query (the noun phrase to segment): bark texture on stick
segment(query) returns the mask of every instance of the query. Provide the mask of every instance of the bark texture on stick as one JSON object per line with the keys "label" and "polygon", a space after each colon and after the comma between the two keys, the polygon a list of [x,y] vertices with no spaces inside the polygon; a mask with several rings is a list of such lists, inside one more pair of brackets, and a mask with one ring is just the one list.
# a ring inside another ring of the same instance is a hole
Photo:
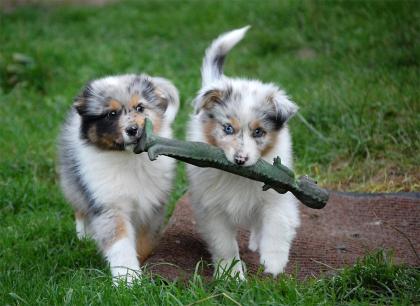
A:
{"label": "bark texture on stick", "polygon": [[150,160],[154,160],[160,155],[164,155],[200,167],[208,167],[215,168],[264,183],[263,190],[267,190],[271,188],[280,193],[285,193],[289,191],[305,205],[311,208],[320,209],[324,207],[328,201],[329,195],[328,191],[320,187],[311,179],[306,176],[303,176],[296,180],[294,172],[282,164],[279,157],[275,158],[272,165],[261,159],[254,165],[246,167],[236,165],[227,160],[222,150],[213,146],[200,142],[190,142],[160,137],[153,134],[153,129],[151,121],[146,119],[145,127],[142,135],[137,145],[134,150],[135,153],[147,152]]}

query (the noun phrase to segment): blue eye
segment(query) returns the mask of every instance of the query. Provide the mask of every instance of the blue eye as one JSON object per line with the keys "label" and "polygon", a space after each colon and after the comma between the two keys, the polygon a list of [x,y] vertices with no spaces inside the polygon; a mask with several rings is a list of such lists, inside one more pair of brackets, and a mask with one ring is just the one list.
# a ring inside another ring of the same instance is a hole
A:
{"label": "blue eye", "polygon": [[265,131],[263,129],[259,128],[258,128],[254,130],[253,135],[254,138],[258,138],[263,136],[265,135]]}
{"label": "blue eye", "polygon": [[230,124],[226,124],[225,126],[224,124],[224,132],[228,135],[232,135],[234,133],[234,129]]}

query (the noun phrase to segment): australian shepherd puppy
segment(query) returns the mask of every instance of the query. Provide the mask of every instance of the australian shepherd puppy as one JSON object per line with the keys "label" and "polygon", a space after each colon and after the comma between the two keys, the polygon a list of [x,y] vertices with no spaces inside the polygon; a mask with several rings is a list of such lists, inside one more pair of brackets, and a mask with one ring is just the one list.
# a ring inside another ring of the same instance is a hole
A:
{"label": "australian shepherd puppy", "polygon": [[107,77],[90,82],[76,99],[63,127],[59,144],[59,165],[61,185],[67,199],[74,208],[76,220],[76,229],[79,239],[88,236],[93,238],[108,262],[115,282],[122,279],[130,283],[140,274],[139,260],[143,261],[151,251],[158,238],[164,216],[164,206],[167,201],[175,171],[175,163],[173,159],[162,156],[158,161],[151,162],[146,154],[133,154],[133,148],[143,131],[145,118],[149,118],[153,123],[155,133],[164,137],[172,137],[171,126],[179,106],[178,90],[166,79],[144,75],[122,75]]}
{"label": "australian shepherd puppy", "polygon": [[[245,167],[253,165],[261,158],[272,164],[274,157],[279,156],[283,164],[292,169],[292,143],[286,122],[294,115],[298,108],[280,88],[270,83],[266,84],[256,80],[236,78],[229,78],[223,75],[223,65],[225,57],[229,50],[242,39],[249,27],[245,27],[224,34],[217,38],[206,51],[202,67],[202,87],[195,100],[195,112],[190,121],[188,131],[188,140],[205,142],[222,149],[227,159],[238,166]],[[265,266],[265,272],[275,276],[282,272],[287,264],[290,247],[299,223],[297,201],[291,193],[280,194],[272,190],[263,191],[261,183],[215,169],[197,167],[188,165],[191,199],[199,231],[207,244],[216,268],[215,273],[217,274],[229,268],[232,273],[244,279],[244,267],[240,260],[236,238],[237,228],[242,227],[250,229],[249,248],[253,251],[259,251],[261,264]]]}

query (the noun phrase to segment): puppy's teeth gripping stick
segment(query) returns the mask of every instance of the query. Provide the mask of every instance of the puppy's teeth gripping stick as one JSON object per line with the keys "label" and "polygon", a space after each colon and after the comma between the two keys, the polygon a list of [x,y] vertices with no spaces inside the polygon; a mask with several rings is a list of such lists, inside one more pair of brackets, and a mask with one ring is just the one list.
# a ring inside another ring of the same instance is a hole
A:
{"label": "puppy's teeth gripping stick", "polygon": [[317,186],[315,182],[306,176],[303,176],[296,180],[293,171],[281,164],[280,157],[275,158],[273,165],[261,159],[258,160],[256,164],[246,167],[236,165],[227,160],[222,150],[213,146],[200,142],[190,142],[160,137],[153,134],[153,127],[151,121],[146,119],[144,131],[138,143],[134,149],[135,153],[147,152],[150,160],[154,160],[160,155],[164,155],[200,167],[208,167],[215,168],[264,183],[263,190],[273,189],[278,192],[283,194],[289,191],[305,205],[311,208],[320,209],[324,207],[328,201],[329,195],[328,191]]}

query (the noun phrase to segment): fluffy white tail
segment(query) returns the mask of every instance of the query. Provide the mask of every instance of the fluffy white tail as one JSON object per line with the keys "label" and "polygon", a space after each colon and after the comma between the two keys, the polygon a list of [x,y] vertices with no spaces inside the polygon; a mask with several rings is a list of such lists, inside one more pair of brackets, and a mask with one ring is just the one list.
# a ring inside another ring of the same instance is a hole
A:
{"label": "fluffy white tail", "polygon": [[221,35],[215,40],[214,40],[209,48],[207,48],[203,62],[201,71],[202,77],[202,85],[204,86],[216,80],[220,79],[223,74],[223,66],[225,58],[227,54],[244,36],[250,26],[247,26],[242,28],[230,31]]}

